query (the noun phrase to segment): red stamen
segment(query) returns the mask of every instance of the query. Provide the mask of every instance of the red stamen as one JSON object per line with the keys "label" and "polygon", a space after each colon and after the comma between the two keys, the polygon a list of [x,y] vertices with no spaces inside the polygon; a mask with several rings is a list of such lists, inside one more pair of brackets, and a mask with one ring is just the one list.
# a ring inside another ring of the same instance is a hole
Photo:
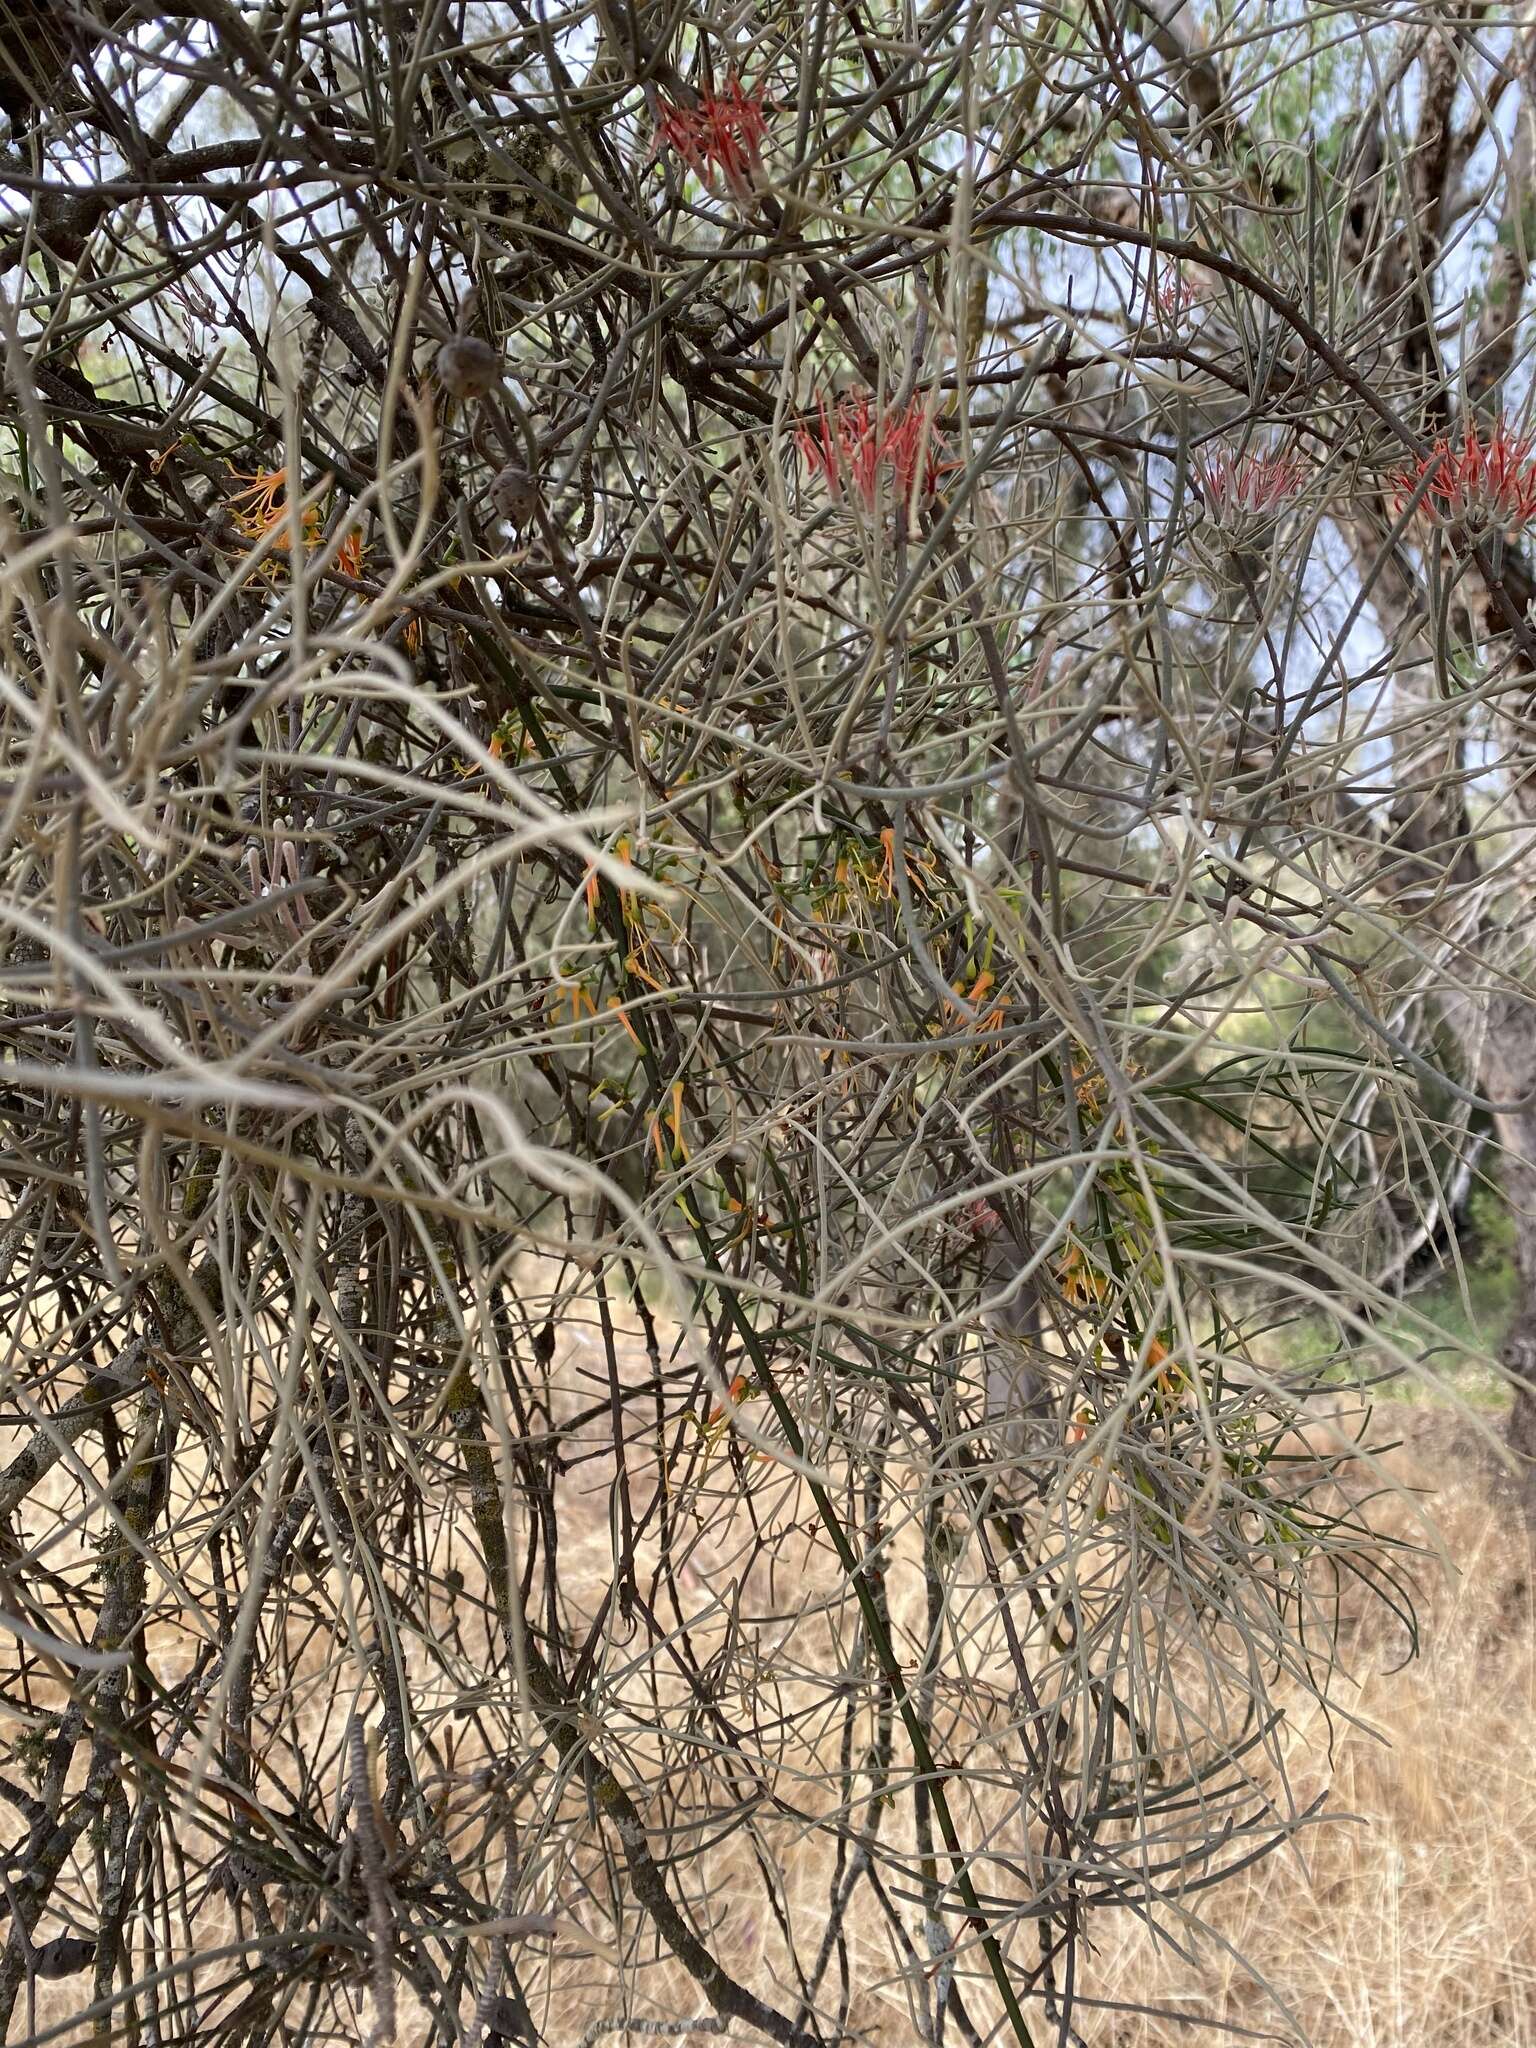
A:
{"label": "red stamen", "polygon": [[748,94],[733,74],[721,93],[702,95],[695,108],[683,108],[661,100],[657,111],[656,144],[669,146],[704,182],[712,182],[716,170],[722,174],[728,187],[740,198],[749,197],[762,166],[762,151],[768,135],[761,92]]}
{"label": "red stamen", "polygon": [[1304,466],[1298,456],[1273,452],[1252,452],[1238,456],[1224,449],[1196,462],[1195,471],[1209,511],[1216,520],[1227,522],[1272,513],[1298,493],[1305,476]]}
{"label": "red stamen", "polygon": [[1202,275],[1193,275],[1177,264],[1165,263],[1152,270],[1148,282],[1148,292],[1165,319],[1172,323],[1187,314],[1209,291],[1209,279]]}
{"label": "red stamen", "polygon": [[1510,531],[1528,524],[1536,515],[1536,435],[1514,432],[1501,418],[1483,434],[1474,423],[1468,423],[1459,443],[1443,436],[1437,439],[1426,456],[1394,478],[1398,512],[1419,493],[1422,513],[1435,523]]}
{"label": "red stamen", "polygon": [[818,395],[815,414],[796,423],[796,442],[808,475],[822,474],[833,497],[839,497],[847,483],[871,512],[877,503],[882,468],[888,472],[903,503],[909,499],[916,485],[922,497],[931,497],[948,462],[945,445],[922,401],[915,397],[898,410],[877,414],[866,392],[845,393],[830,411],[825,398]]}

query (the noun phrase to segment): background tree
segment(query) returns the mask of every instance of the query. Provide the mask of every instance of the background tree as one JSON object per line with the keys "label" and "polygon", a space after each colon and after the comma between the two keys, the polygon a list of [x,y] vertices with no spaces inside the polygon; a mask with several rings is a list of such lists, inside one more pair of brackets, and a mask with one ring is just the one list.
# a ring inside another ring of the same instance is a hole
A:
{"label": "background tree", "polygon": [[1397,1298],[1424,1254],[1457,1263],[1455,1216],[1494,1161],[1517,1225],[1517,1446],[1536,1450],[1536,1046],[1528,988],[1533,447],[1525,437],[1531,28],[1512,10],[928,7],[202,3],[64,8],[14,46],[0,254],[6,537],[0,573],[5,1232],[4,1700],[15,1718],[0,2004],[17,2039],[75,2013],[87,2037],[245,2042],[346,2037],[555,2041],[679,2026],[831,2043],[897,1998],[902,2039],[1097,2039],[1089,1931],[1119,1912],[1188,1938],[1209,1885],[1296,1836],[1271,1707],[1279,1676],[1327,1697],[1346,1575],[1412,1612],[1400,1563],[1367,1526],[1364,1387],[1423,1367],[1429,1331]]}

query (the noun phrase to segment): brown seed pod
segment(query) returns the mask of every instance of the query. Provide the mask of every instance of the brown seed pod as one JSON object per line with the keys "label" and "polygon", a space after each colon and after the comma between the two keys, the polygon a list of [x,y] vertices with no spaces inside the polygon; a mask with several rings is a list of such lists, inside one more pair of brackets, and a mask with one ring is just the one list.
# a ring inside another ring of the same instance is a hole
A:
{"label": "brown seed pod", "polygon": [[523,529],[533,522],[538,502],[538,487],[534,478],[521,465],[509,463],[497,472],[490,485],[491,502],[498,516],[517,529]]}
{"label": "brown seed pod", "polygon": [[449,340],[439,349],[436,360],[437,376],[445,391],[458,400],[478,400],[496,388],[502,381],[504,365],[501,353],[480,337],[461,334]]}

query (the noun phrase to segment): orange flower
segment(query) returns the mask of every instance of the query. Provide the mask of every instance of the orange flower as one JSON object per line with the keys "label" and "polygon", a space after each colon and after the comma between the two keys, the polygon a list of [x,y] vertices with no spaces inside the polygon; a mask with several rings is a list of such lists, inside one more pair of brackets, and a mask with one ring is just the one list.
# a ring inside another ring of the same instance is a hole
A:
{"label": "orange flower", "polygon": [[336,569],[341,573],[353,578],[361,577],[363,565],[363,540],[361,530],[355,528],[349,531],[338,547],[335,560]]}
{"label": "orange flower", "polygon": [[578,982],[557,982],[553,985],[549,1007],[555,1022],[561,1022],[561,1009],[568,1009],[570,1025],[577,1027],[587,1018],[595,1018],[597,1014],[596,1003],[587,988]]}
{"label": "orange flower", "polygon": [[[252,473],[230,472],[234,481],[246,484],[248,488],[233,495],[229,501],[231,524],[247,539],[258,542],[269,533],[277,532],[276,546],[281,550],[289,549],[288,473],[286,466],[273,470],[261,470]],[[301,515],[301,531],[306,546],[312,546],[319,539],[320,517],[318,507],[306,506]]]}
{"label": "orange flower", "polygon": [[[689,1156],[689,1149],[682,1137],[683,1082],[677,1081],[672,1084],[670,1110],[660,1110],[651,1118],[651,1140],[659,1164],[665,1169],[669,1164],[686,1161]],[[671,1127],[670,1159],[664,1131],[666,1124]]]}
{"label": "orange flower", "polygon": [[[734,1407],[740,1403],[749,1390],[750,1382],[746,1374],[737,1374],[733,1379],[728,1390],[728,1402],[730,1407]],[[722,1420],[727,1412],[727,1404],[716,1404],[708,1418],[708,1423],[713,1424]]]}
{"label": "orange flower", "polygon": [[645,1048],[630,1020],[626,1009],[617,996],[610,996],[607,1000],[606,1008],[614,1014],[637,1049],[643,1053]]}
{"label": "orange flower", "polygon": [[[967,995],[962,984],[954,984],[954,994],[973,1011],[981,1011],[995,984],[995,977],[990,970],[982,969]],[[1005,1021],[1005,1010],[1000,1004],[979,1015],[974,1026],[976,1033],[985,1036],[1001,1030]]]}
{"label": "orange flower", "polygon": [[1189,1382],[1184,1370],[1171,1356],[1167,1348],[1155,1337],[1147,1343],[1147,1364],[1155,1369],[1155,1384],[1159,1392],[1168,1399],[1178,1399]]}
{"label": "orange flower", "polygon": [[1098,1070],[1074,1063],[1070,1072],[1077,1105],[1089,1114],[1097,1115],[1104,1105],[1107,1087],[1103,1074]]}
{"label": "orange flower", "polygon": [[888,899],[895,893],[895,837],[894,828],[886,827],[880,833],[883,856],[879,877],[880,892]]}
{"label": "orange flower", "polygon": [[1068,1248],[1057,1269],[1057,1276],[1064,1295],[1068,1301],[1084,1305],[1094,1300],[1102,1301],[1107,1294],[1109,1283],[1106,1275],[1091,1263],[1080,1246],[1073,1242]]}

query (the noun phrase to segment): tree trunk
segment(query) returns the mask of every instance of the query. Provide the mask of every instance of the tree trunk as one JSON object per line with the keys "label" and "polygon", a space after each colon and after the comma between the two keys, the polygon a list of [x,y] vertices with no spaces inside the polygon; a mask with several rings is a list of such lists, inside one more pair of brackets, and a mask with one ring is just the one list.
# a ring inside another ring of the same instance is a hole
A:
{"label": "tree trunk", "polygon": [[1493,998],[1485,1018],[1480,1077],[1487,1096],[1500,1104],[1523,1103],[1521,1108],[1503,1108],[1495,1115],[1504,1195],[1513,1223],[1517,1294],[1516,1311],[1503,1344],[1503,1362],[1516,1383],[1508,1428],[1508,1446],[1524,1461],[1523,1486],[1528,1511],[1536,1514],[1536,1098],[1536,1003],[1513,994]]}

